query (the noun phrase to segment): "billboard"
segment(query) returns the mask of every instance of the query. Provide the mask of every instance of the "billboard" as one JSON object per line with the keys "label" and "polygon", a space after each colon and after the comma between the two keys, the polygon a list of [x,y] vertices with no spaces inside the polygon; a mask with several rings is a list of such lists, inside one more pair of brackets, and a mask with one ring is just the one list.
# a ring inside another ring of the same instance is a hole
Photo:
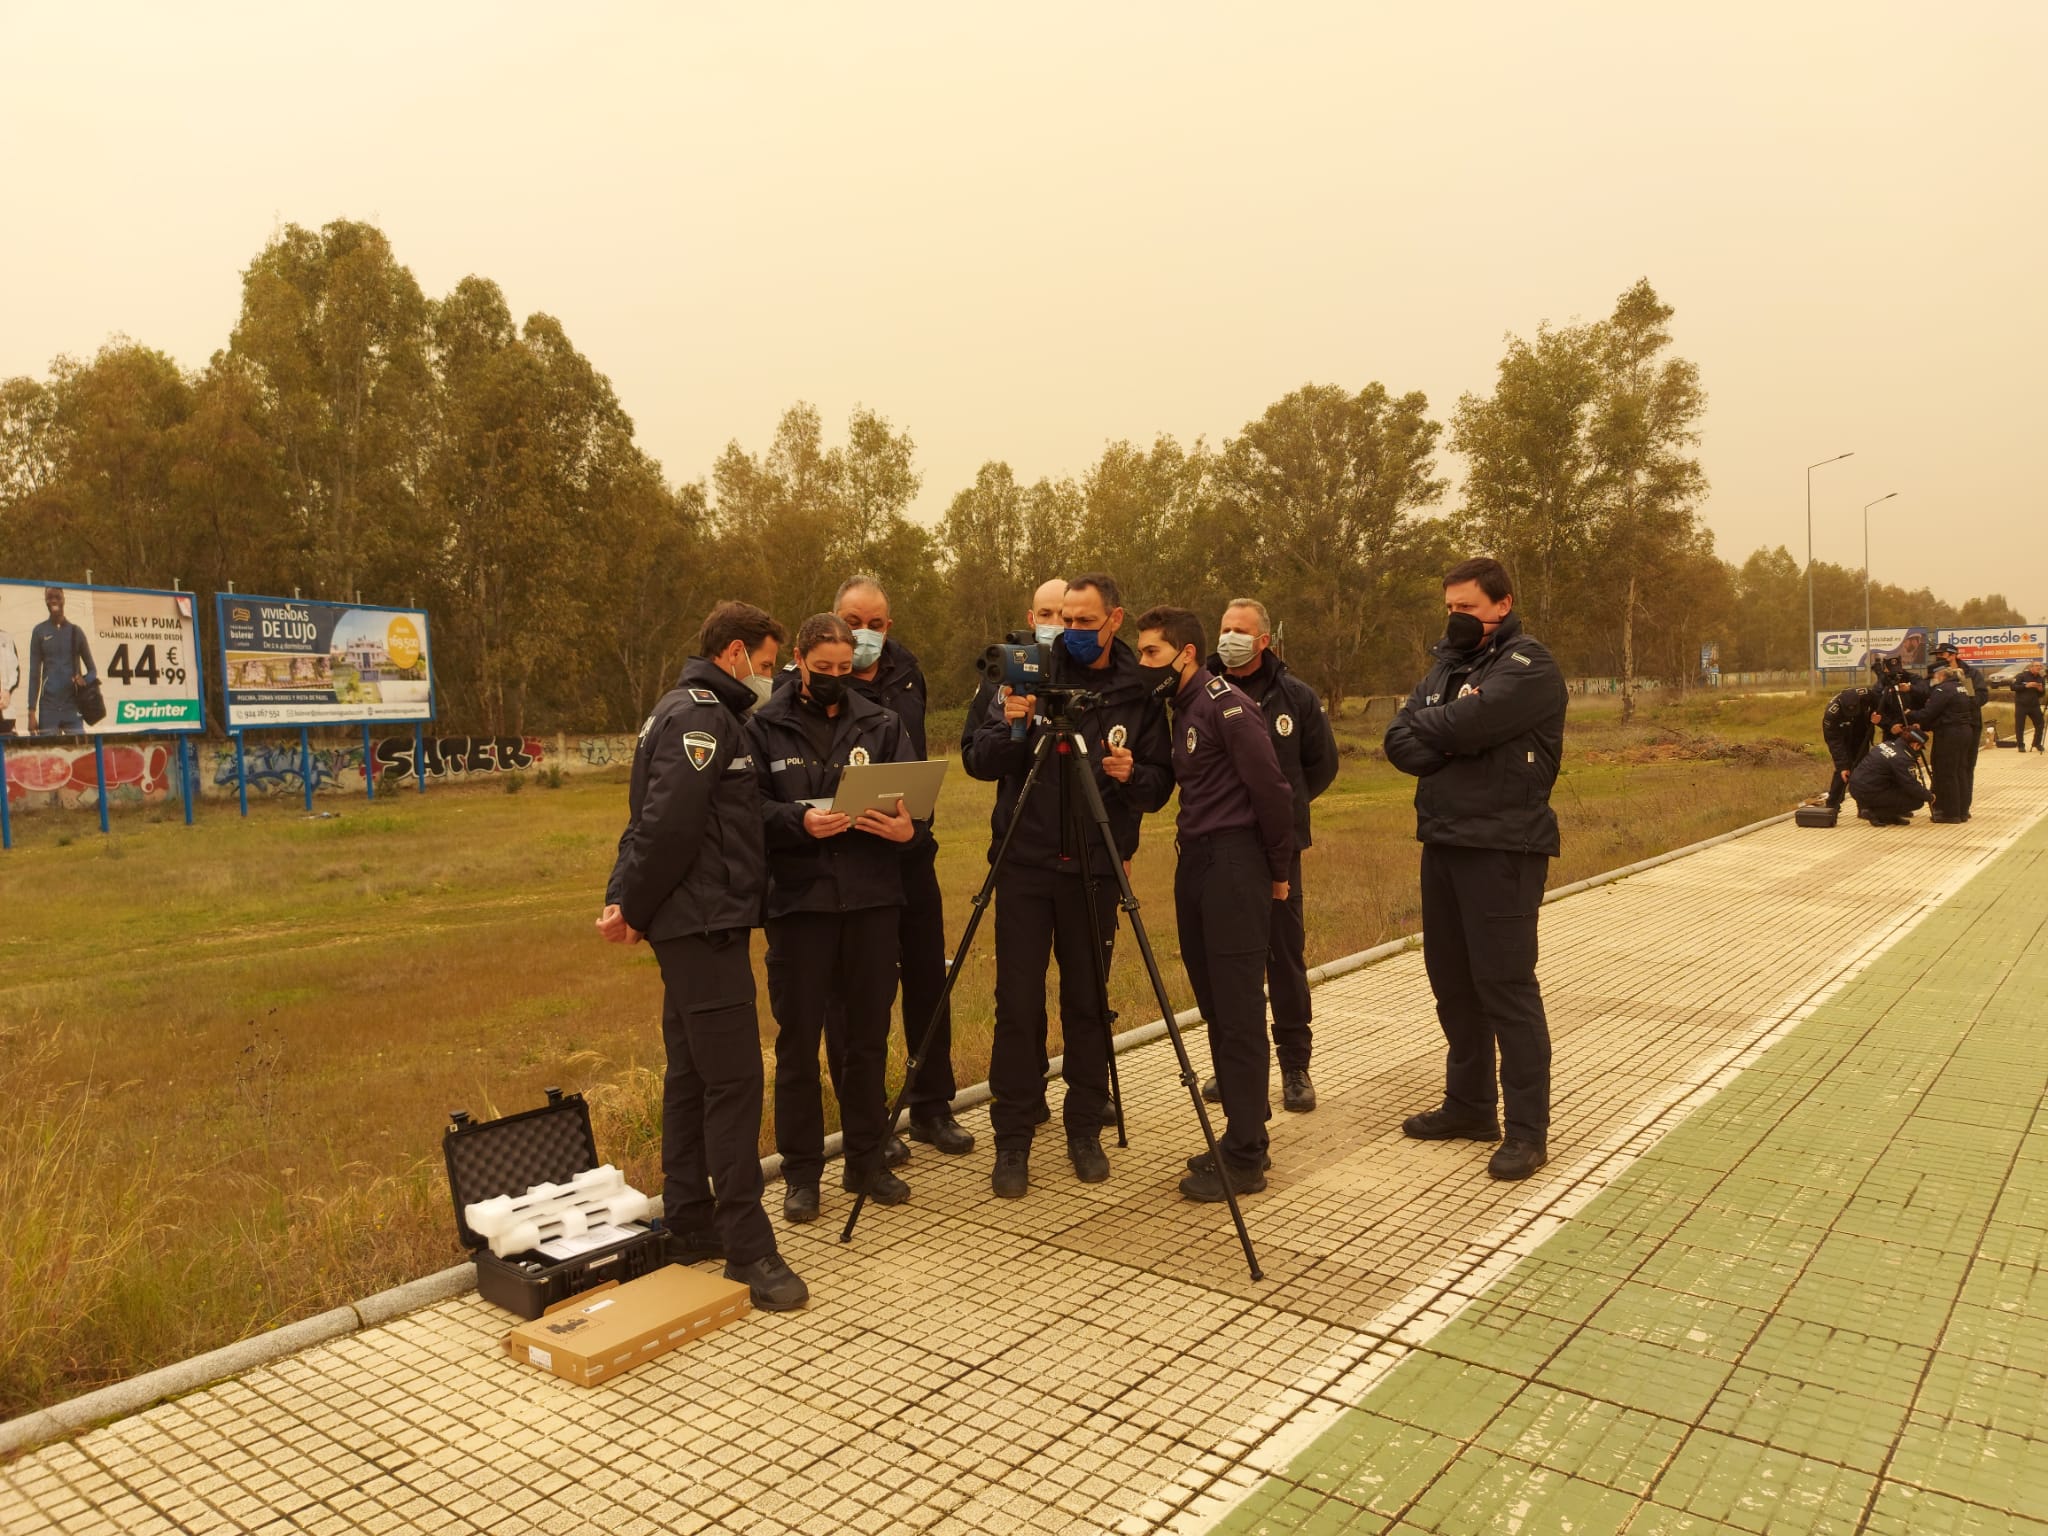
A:
{"label": "billboard", "polygon": [[2011,626],[1975,628],[1946,628],[1939,631],[1939,640],[1956,644],[1963,662],[1987,672],[1995,672],[2037,660],[2048,661],[2048,626]]}
{"label": "billboard", "polygon": [[[194,596],[189,593],[0,579],[0,734],[15,740],[35,733],[109,735],[145,732],[203,732],[202,677]],[[97,722],[88,722],[94,681],[105,713]]]}
{"label": "billboard", "polygon": [[1924,626],[1829,630],[1817,632],[1815,640],[1816,667],[1821,670],[1866,667],[1871,653],[1897,655],[1910,669],[1926,666],[1935,641],[1933,631]]}
{"label": "billboard", "polygon": [[424,611],[226,593],[216,597],[228,728],[232,729],[371,722],[426,722],[434,717],[428,617]]}

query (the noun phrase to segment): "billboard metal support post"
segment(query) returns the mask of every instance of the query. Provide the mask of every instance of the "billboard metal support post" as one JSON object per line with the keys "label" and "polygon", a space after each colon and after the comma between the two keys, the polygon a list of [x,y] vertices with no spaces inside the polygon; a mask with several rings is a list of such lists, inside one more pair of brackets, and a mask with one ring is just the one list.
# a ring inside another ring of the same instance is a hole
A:
{"label": "billboard metal support post", "polygon": [[246,771],[245,738],[242,732],[237,731],[233,733],[236,762],[236,773],[240,814],[245,819],[248,814],[248,800]]}
{"label": "billboard metal support post", "polygon": [[185,825],[192,826],[194,818],[194,793],[193,776],[196,769],[198,755],[196,751],[188,751],[188,740],[181,734],[177,739],[179,767]]}
{"label": "billboard metal support post", "polygon": [[375,764],[370,726],[367,721],[362,724],[363,746],[363,761],[366,785],[366,799],[374,801],[375,795]]}
{"label": "billboard metal support post", "polygon": [[95,735],[93,741],[95,758],[99,819],[102,833],[107,834],[110,830],[104,758],[104,739]]}
{"label": "billboard metal support post", "polygon": [[301,739],[301,767],[305,809],[309,814],[313,808],[313,776],[309,731],[303,726],[300,731]]}
{"label": "billboard metal support post", "polygon": [[424,731],[422,722],[414,722],[414,765],[419,794],[423,795],[426,791],[426,768],[424,756]]}
{"label": "billboard metal support post", "polygon": [[0,738],[0,850],[11,850],[11,822],[8,802],[6,768],[6,751],[4,738]]}

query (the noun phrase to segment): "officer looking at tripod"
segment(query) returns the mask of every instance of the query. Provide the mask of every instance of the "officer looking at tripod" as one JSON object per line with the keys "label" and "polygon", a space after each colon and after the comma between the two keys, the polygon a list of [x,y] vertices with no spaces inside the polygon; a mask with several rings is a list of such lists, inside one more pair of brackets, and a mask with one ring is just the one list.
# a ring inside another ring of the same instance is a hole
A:
{"label": "officer looking at tripod", "polygon": [[768,876],[761,803],[742,717],[766,696],[784,630],[768,613],[745,603],[722,602],[710,612],[699,631],[698,652],[641,729],[632,771],[628,816],[597,928],[609,943],[651,942],[665,985],[662,1026],[666,1056],[662,1124],[665,1221],[671,1258],[686,1263],[723,1256],[726,1277],[748,1283],[754,1307],[788,1311],[805,1305],[809,1290],[781,1259],[762,1201],[763,1183],[758,1152],[764,1077],[748,931],[760,923]]}
{"label": "officer looking at tripod", "polygon": [[784,1217],[794,1224],[817,1219],[825,1133],[817,1058],[830,1002],[843,1005],[843,1060],[838,1082],[845,1151],[842,1186],[887,1206],[907,1201],[910,1187],[885,1167],[887,1045],[904,901],[902,848],[918,831],[899,799],[892,814],[868,809],[855,818],[826,808],[845,766],[912,759],[898,717],[846,685],[854,657],[852,633],[838,615],[821,613],[804,621],[795,643],[800,683],[778,691],[748,718],[747,729],[765,820],[770,880],[767,908],[769,990],[776,1023],[775,1131],[785,1179]]}
{"label": "officer looking at tripod", "polygon": [[1297,858],[1294,790],[1274,753],[1264,717],[1249,696],[1202,666],[1203,636],[1199,619],[1186,609],[1157,607],[1140,617],[1138,660],[1171,697],[1172,770],[1179,789],[1175,902],[1181,955],[1207,1028],[1227,1129],[1217,1146],[1222,1166],[1205,1151],[1190,1159],[1180,1190],[1188,1199],[1210,1204],[1225,1199],[1225,1178],[1235,1193],[1255,1193],[1267,1187],[1270,1066],[1264,988],[1273,914],[1288,901],[1290,877]]}
{"label": "officer looking at tripod", "polygon": [[1958,824],[1969,820],[1975,748],[1981,733],[1981,714],[1974,694],[1967,688],[1961,667],[1952,665],[1935,669],[1935,684],[1925,705],[1908,716],[1909,725],[1932,735],[1933,822]]}
{"label": "officer looking at tripod", "polygon": [[2023,753],[2026,749],[2026,726],[2030,721],[2033,727],[2033,751],[2043,753],[2044,692],[2048,692],[2048,677],[2040,660],[2036,660],[2011,681],[2015,699],[2015,742]]}
{"label": "officer looking at tripod", "polygon": [[[1029,1186],[1029,1154],[1036,1126],[1050,1118],[1046,1098],[1048,964],[1057,958],[1066,1090],[1062,1113],[1068,1156],[1081,1182],[1101,1182],[1110,1172],[1099,1134],[1111,1109],[1109,1094],[1108,942],[1117,922],[1117,890],[1102,862],[1110,856],[1078,795],[1058,777],[1034,789],[995,885],[995,1024],[989,1076],[996,1155],[990,1188],[1000,1198],[1020,1198]],[[1062,630],[1048,649],[1047,709],[1036,696],[999,688],[965,745],[962,763],[971,777],[999,783],[992,819],[992,861],[1015,811],[1039,738],[1049,731],[1068,732],[1079,760],[1070,770],[1091,773],[1105,806],[1117,857],[1128,862],[1138,847],[1141,817],[1162,807],[1173,789],[1172,766],[1157,678],[1148,678],[1119,632],[1125,619],[1116,582],[1096,572],[1069,581],[1062,602]],[[1061,714],[1074,689],[1092,696],[1086,708]]]}
{"label": "officer looking at tripod", "polygon": [[1877,742],[1852,771],[1848,784],[1850,794],[1857,802],[1859,817],[1877,826],[1906,825],[1915,811],[1932,797],[1920,778],[1916,755],[1923,739],[1917,730],[1903,727],[1899,734]]}
{"label": "officer looking at tripod", "polygon": [[[1339,761],[1334,732],[1316,691],[1292,672],[1272,649],[1271,621],[1265,606],[1255,598],[1233,598],[1222,614],[1216,648],[1205,664],[1210,674],[1223,677],[1258,704],[1273,750],[1292,788],[1295,850],[1288,877],[1288,896],[1274,907],[1265,977],[1272,1015],[1272,1041],[1281,1072],[1283,1108],[1296,1114],[1315,1110],[1317,1099],[1311,1076],[1313,1006],[1307,975],[1301,853],[1312,845],[1310,804],[1336,779]],[[1202,1086],[1206,1100],[1221,1103],[1219,1086],[1213,1077]]]}
{"label": "officer looking at tripod", "polygon": [[1879,717],[1875,692],[1872,686],[1858,686],[1843,690],[1831,699],[1823,713],[1822,728],[1823,743],[1830,756],[1832,769],[1826,793],[1827,806],[1839,808],[1843,802],[1852,771],[1870,749]]}

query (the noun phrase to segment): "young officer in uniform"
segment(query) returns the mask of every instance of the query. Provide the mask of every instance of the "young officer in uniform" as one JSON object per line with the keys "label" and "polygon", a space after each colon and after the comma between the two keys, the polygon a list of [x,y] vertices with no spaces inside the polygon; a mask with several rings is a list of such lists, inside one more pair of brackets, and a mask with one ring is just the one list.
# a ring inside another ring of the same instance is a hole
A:
{"label": "young officer in uniform", "polygon": [[[875,577],[859,573],[841,584],[833,607],[853,636],[853,665],[848,686],[897,715],[911,759],[928,758],[926,729],[927,685],[918,660],[890,634],[893,624],[888,595]],[[943,995],[948,959],[942,896],[935,868],[937,844],[927,824],[903,851],[904,905],[901,910],[899,971],[906,1058],[921,1040]],[[950,1009],[941,1018],[909,1099],[910,1138],[955,1156],[972,1151],[975,1138],[954,1119],[950,1104],[957,1091],[951,1058]],[[828,1053],[837,1048],[828,1032]]]}
{"label": "young officer in uniform", "polygon": [[1962,660],[1959,648],[1953,641],[1945,641],[1935,647],[1935,655],[1942,663],[1955,670],[1962,689],[1970,696],[1973,706],[1970,712],[1975,724],[1964,759],[1964,788],[1962,815],[1967,821],[1974,796],[1974,779],[1983,739],[1983,711],[1990,701],[1990,687],[1982,671]]}
{"label": "young officer in uniform", "polygon": [[845,766],[910,759],[898,717],[847,686],[853,658],[852,634],[836,614],[818,614],[803,622],[795,643],[799,684],[779,690],[747,720],[747,729],[765,816],[770,877],[767,912],[769,990],[776,1025],[775,1131],[785,1179],[784,1218],[796,1224],[817,1219],[824,1133],[818,1054],[828,1003],[837,997],[844,1009],[844,1056],[838,1084],[845,1153],[843,1188],[890,1206],[908,1199],[908,1185],[884,1167],[888,1021],[895,988],[903,897],[902,851],[917,829],[899,801],[891,815],[868,809],[856,819],[805,802],[832,797]]}
{"label": "young officer in uniform", "polygon": [[1906,825],[1916,810],[1931,798],[1914,771],[1912,748],[1920,739],[1916,731],[1910,738],[1903,733],[1875,744],[1853,770],[1848,785],[1850,795],[1858,802],[1858,816],[1878,826]]}
{"label": "young officer in uniform", "polygon": [[[1335,780],[1339,760],[1332,726],[1314,689],[1292,673],[1272,650],[1270,618],[1262,602],[1243,597],[1231,600],[1222,616],[1216,651],[1205,663],[1212,674],[1224,677],[1259,704],[1276,757],[1293,790],[1296,851],[1288,878],[1289,897],[1274,906],[1266,981],[1272,1016],[1272,1040],[1281,1071],[1283,1108],[1293,1112],[1313,1111],[1318,1101],[1310,1075],[1313,1009],[1305,956],[1305,931],[1300,852],[1312,846],[1310,804]],[[1213,1077],[1202,1088],[1209,1102],[1221,1102],[1217,1082]]]}
{"label": "young officer in uniform", "polygon": [[2020,751],[2026,751],[2026,725],[2031,721],[2033,728],[2033,751],[2043,752],[2044,692],[2048,692],[2048,676],[2044,676],[2043,662],[2035,660],[2011,682],[2015,698],[2015,738]]}
{"label": "young officer in uniform", "polygon": [[672,1257],[683,1263],[724,1256],[726,1277],[747,1282],[756,1308],[787,1311],[804,1306],[809,1291],[781,1260],[763,1204],[758,1148],[764,1078],[748,932],[760,923],[768,878],[760,801],[741,717],[765,696],[784,631],[767,613],[744,603],[725,602],[712,609],[699,632],[698,654],[642,727],[632,772],[628,817],[597,928],[608,941],[627,945],[648,938],[660,965],[665,991],[662,1025],[666,1056],[662,1142],[665,1217]]}
{"label": "young officer in uniform", "polygon": [[[1062,1114],[1069,1158],[1081,1182],[1101,1182],[1110,1172],[1099,1134],[1108,1113],[1109,1020],[1097,977],[1107,975],[1109,936],[1116,926],[1118,890],[1105,861],[1135,856],[1142,815],[1161,808],[1174,788],[1163,708],[1130,648],[1117,635],[1125,617],[1116,583],[1106,574],[1076,576],[1067,586],[1049,686],[1096,692],[1103,701],[1071,722],[1107,812],[1116,848],[1108,851],[1082,803],[1065,804],[1056,761],[1040,772],[995,890],[995,1025],[990,1068],[996,1159],[990,1184],[997,1197],[1018,1198],[1028,1189],[1028,1156],[1036,1125],[1050,1118],[1046,1098],[1048,961],[1058,958],[1066,1094]],[[963,757],[971,777],[999,782],[992,824],[991,860],[1009,825],[1038,740],[1049,728],[1034,697],[1000,691],[976,726]],[[1091,955],[1090,902],[1105,947]],[[1084,890],[1078,853],[1085,841],[1092,878]],[[1027,726],[1020,740],[1011,735],[1015,725]]]}
{"label": "young officer in uniform", "polygon": [[1404,1134],[1417,1139],[1497,1140],[1496,1101],[1505,1106],[1506,1137],[1488,1163],[1494,1179],[1525,1179],[1547,1162],[1551,1048],[1537,971],[1539,913],[1549,861],[1559,853],[1558,826],[1548,800],[1560,766],[1568,691],[1550,652],[1522,630],[1507,571],[1498,561],[1479,557],[1456,565],[1443,579],[1448,620],[1435,665],[1398,712],[1383,741],[1388,761],[1415,778],[1425,962],[1448,1047],[1443,1105],[1404,1121]]}
{"label": "young officer in uniform", "polygon": [[1823,741],[1831,760],[1832,770],[1826,795],[1826,804],[1838,808],[1842,804],[1852,770],[1871,747],[1877,717],[1874,690],[1868,686],[1858,686],[1843,690],[1831,699],[1823,713],[1822,726]]}
{"label": "young officer in uniform", "polygon": [[1971,751],[1980,732],[1980,715],[1973,695],[1968,689],[1959,666],[1939,666],[1934,673],[1934,687],[1925,705],[1909,714],[1910,724],[1929,733],[1932,739],[1931,774],[1933,785],[1933,820],[1937,823],[1961,823],[1969,818]]}
{"label": "young officer in uniform", "polygon": [[1198,617],[1186,609],[1157,607],[1139,618],[1139,664],[1170,693],[1173,772],[1179,788],[1175,901],[1180,952],[1208,1029],[1212,1058],[1227,1124],[1219,1143],[1223,1170],[1204,1152],[1191,1159],[1180,1191],[1192,1201],[1213,1202],[1225,1199],[1224,1175],[1236,1193],[1258,1192],[1266,1186],[1269,1063],[1264,986],[1274,911],[1288,900],[1291,871],[1297,854],[1294,790],[1281,768],[1259,708],[1248,696],[1201,665],[1204,639]]}

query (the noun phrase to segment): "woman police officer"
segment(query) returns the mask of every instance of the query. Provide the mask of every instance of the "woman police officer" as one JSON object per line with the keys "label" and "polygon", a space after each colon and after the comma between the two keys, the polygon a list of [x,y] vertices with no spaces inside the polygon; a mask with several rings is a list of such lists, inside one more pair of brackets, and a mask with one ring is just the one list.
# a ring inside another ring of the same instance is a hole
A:
{"label": "woman police officer", "polygon": [[906,1201],[909,1186],[882,1165],[887,1135],[886,1066],[891,1008],[897,982],[902,847],[914,836],[915,824],[898,801],[894,814],[868,810],[855,819],[805,803],[832,797],[845,766],[914,759],[896,716],[846,685],[854,662],[851,630],[834,614],[817,614],[802,623],[795,642],[798,685],[778,690],[746,717],[750,749],[763,800],[770,878],[766,914],[768,990],[777,1027],[773,1122],[785,1180],[784,1219],[796,1224],[817,1219],[824,1132],[818,1051],[829,999],[839,998],[844,1010],[844,1062],[839,1085],[845,1158],[844,1188],[886,1205]]}

